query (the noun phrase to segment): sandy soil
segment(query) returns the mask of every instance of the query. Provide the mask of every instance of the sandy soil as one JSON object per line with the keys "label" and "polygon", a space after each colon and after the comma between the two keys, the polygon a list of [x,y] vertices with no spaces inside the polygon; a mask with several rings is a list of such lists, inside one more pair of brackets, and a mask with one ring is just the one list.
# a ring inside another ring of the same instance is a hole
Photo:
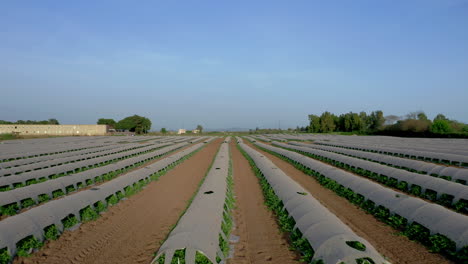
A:
{"label": "sandy soil", "polygon": [[240,236],[239,242],[235,244],[235,253],[233,259],[229,259],[229,264],[252,264],[273,263],[278,264],[297,263],[298,256],[295,251],[290,251],[288,242],[283,236],[279,229],[274,216],[267,208],[264,204],[264,198],[258,180],[252,171],[250,165],[237,148],[234,140],[230,144],[231,149],[233,164],[234,190],[236,195],[236,208],[234,211],[234,217],[236,228],[233,232],[234,235]]}
{"label": "sandy soil", "polygon": [[32,257],[16,259],[15,263],[148,263],[152,260],[152,256],[158,249],[172,227],[177,221],[186,207],[189,200],[195,193],[199,183],[205,175],[222,141],[221,139],[217,139],[206,146],[192,157],[176,167],[163,176],[157,181],[150,183],[144,190],[112,207],[101,217],[96,221],[83,224],[75,231],[67,231],[56,241],[48,242],[40,251],[35,253]]}
{"label": "sandy soil", "polygon": [[[337,216],[346,224],[352,228],[355,233],[369,241],[381,254],[389,259],[392,263],[405,264],[412,264],[417,263],[432,264],[453,263],[438,254],[431,253],[422,244],[409,240],[406,236],[398,235],[398,231],[387,225],[377,220],[372,216],[349,202],[344,198],[337,195],[333,192],[323,187],[310,176],[303,173],[287,162],[276,157],[257,148],[257,150],[261,152],[272,161],[277,166],[307,190],[326,207]],[[255,146],[245,140],[247,144],[254,147]]]}

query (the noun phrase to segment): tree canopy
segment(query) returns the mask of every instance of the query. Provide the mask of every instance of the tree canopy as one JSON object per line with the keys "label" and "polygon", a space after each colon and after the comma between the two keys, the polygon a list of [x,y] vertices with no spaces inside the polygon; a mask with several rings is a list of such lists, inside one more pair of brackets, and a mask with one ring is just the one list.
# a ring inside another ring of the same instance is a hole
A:
{"label": "tree canopy", "polygon": [[99,120],[98,118],[97,124],[100,125],[107,125],[111,127],[115,127],[116,123],[117,122],[113,119],[100,118]]}
{"label": "tree canopy", "polygon": [[308,116],[309,122],[307,129],[308,132],[317,133],[342,132],[354,132],[368,134],[379,134],[401,136],[467,136],[468,130],[468,125],[458,121],[449,119],[442,114],[439,114],[431,121],[423,111],[411,112],[404,117],[400,117],[395,115],[389,115],[385,117],[381,110],[370,112],[368,116],[366,112],[355,113],[351,112],[344,114],[338,116],[327,111],[318,116],[312,114]]}
{"label": "tree canopy", "polygon": [[199,130],[199,133],[202,133],[203,131],[203,126],[201,125],[197,125],[196,130]]}
{"label": "tree canopy", "polygon": [[18,120],[15,122],[6,121],[4,120],[0,120],[0,124],[18,124],[33,125],[37,124],[46,125],[58,125],[60,124],[58,120],[54,118],[51,118],[51,119],[39,121],[33,120]]}
{"label": "tree canopy", "polygon": [[115,128],[118,129],[128,130],[132,132],[134,132],[138,134],[146,133],[150,130],[151,126],[151,122],[148,118],[136,115],[134,115],[125,118],[116,123]]}

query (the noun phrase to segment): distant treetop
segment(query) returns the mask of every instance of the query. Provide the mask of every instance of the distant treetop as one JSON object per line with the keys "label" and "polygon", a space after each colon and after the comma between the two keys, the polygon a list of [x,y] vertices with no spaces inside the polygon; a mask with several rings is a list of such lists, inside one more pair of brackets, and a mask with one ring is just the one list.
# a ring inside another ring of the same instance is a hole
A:
{"label": "distant treetop", "polygon": [[54,118],[51,118],[51,119],[39,121],[33,120],[25,120],[27,121],[21,120],[17,120],[16,122],[12,122],[3,120],[0,120],[0,124],[22,124],[31,125],[35,124],[48,125],[58,125],[60,124],[58,120]]}

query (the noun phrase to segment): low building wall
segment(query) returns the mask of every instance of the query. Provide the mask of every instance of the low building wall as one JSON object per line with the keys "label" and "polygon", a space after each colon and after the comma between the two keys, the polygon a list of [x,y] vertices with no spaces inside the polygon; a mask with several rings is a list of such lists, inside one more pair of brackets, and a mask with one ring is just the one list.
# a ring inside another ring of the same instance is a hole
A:
{"label": "low building wall", "polygon": [[21,135],[37,135],[70,136],[91,136],[106,135],[108,129],[107,125],[30,125],[10,124],[5,125],[0,125],[0,134],[11,133]]}

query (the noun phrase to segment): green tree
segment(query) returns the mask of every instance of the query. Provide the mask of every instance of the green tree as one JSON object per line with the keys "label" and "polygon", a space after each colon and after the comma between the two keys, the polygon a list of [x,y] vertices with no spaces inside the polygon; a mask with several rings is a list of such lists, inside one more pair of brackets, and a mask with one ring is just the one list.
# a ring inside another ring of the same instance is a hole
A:
{"label": "green tree", "polygon": [[203,126],[201,125],[197,125],[196,130],[199,130],[200,135],[203,131]]}
{"label": "green tree", "polygon": [[427,115],[423,112],[422,111],[418,113],[417,116],[418,120],[423,121],[428,121]]}
{"label": "green tree", "polygon": [[310,124],[308,128],[308,132],[315,133],[321,132],[320,131],[320,117],[315,115],[310,115],[308,116],[310,123]]}
{"label": "green tree", "polygon": [[434,119],[433,121],[435,122],[437,120],[443,120],[448,121],[448,117],[447,119],[443,114],[438,114]]}
{"label": "green tree", "polygon": [[52,118],[48,120],[48,124],[59,125],[60,124],[58,120],[54,118]]}
{"label": "green tree", "polygon": [[367,131],[369,127],[369,119],[366,112],[362,111],[359,114],[359,116],[361,120],[362,127],[362,131]]}
{"label": "green tree", "polygon": [[166,134],[167,132],[166,128],[161,128],[160,132],[163,134]]}
{"label": "green tree", "polygon": [[376,111],[373,111],[369,116],[369,129],[374,131],[376,130],[380,130],[385,122],[385,119],[382,111],[380,110]]}
{"label": "green tree", "polygon": [[352,131],[362,131],[363,127],[363,124],[361,119],[357,113],[351,113],[351,119],[352,127]]}
{"label": "green tree", "polygon": [[107,125],[113,128],[115,127],[116,123],[117,122],[113,119],[100,118],[99,120],[98,118],[97,124],[100,125]]}
{"label": "green tree", "polygon": [[441,134],[448,133],[452,132],[452,129],[448,120],[438,119],[439,120],[434,120],[430,128],[430,131],[433,133]]}
{"label": "green tree", "polygon": [[335,124],[335,120],[334,115],[327,111],[323,113],[320,118],[320,132],[324,132],[325,133],[334,131],[336,126]]}
{"label": "green tree", "polygon": [[148,118],[136,115],[134,115],[125,118],[116,123],[115,129],[119,129],[128,130],[132,132],[134,132],[138,134],[146,133],[150,130],[151,126],[151,122]]}

